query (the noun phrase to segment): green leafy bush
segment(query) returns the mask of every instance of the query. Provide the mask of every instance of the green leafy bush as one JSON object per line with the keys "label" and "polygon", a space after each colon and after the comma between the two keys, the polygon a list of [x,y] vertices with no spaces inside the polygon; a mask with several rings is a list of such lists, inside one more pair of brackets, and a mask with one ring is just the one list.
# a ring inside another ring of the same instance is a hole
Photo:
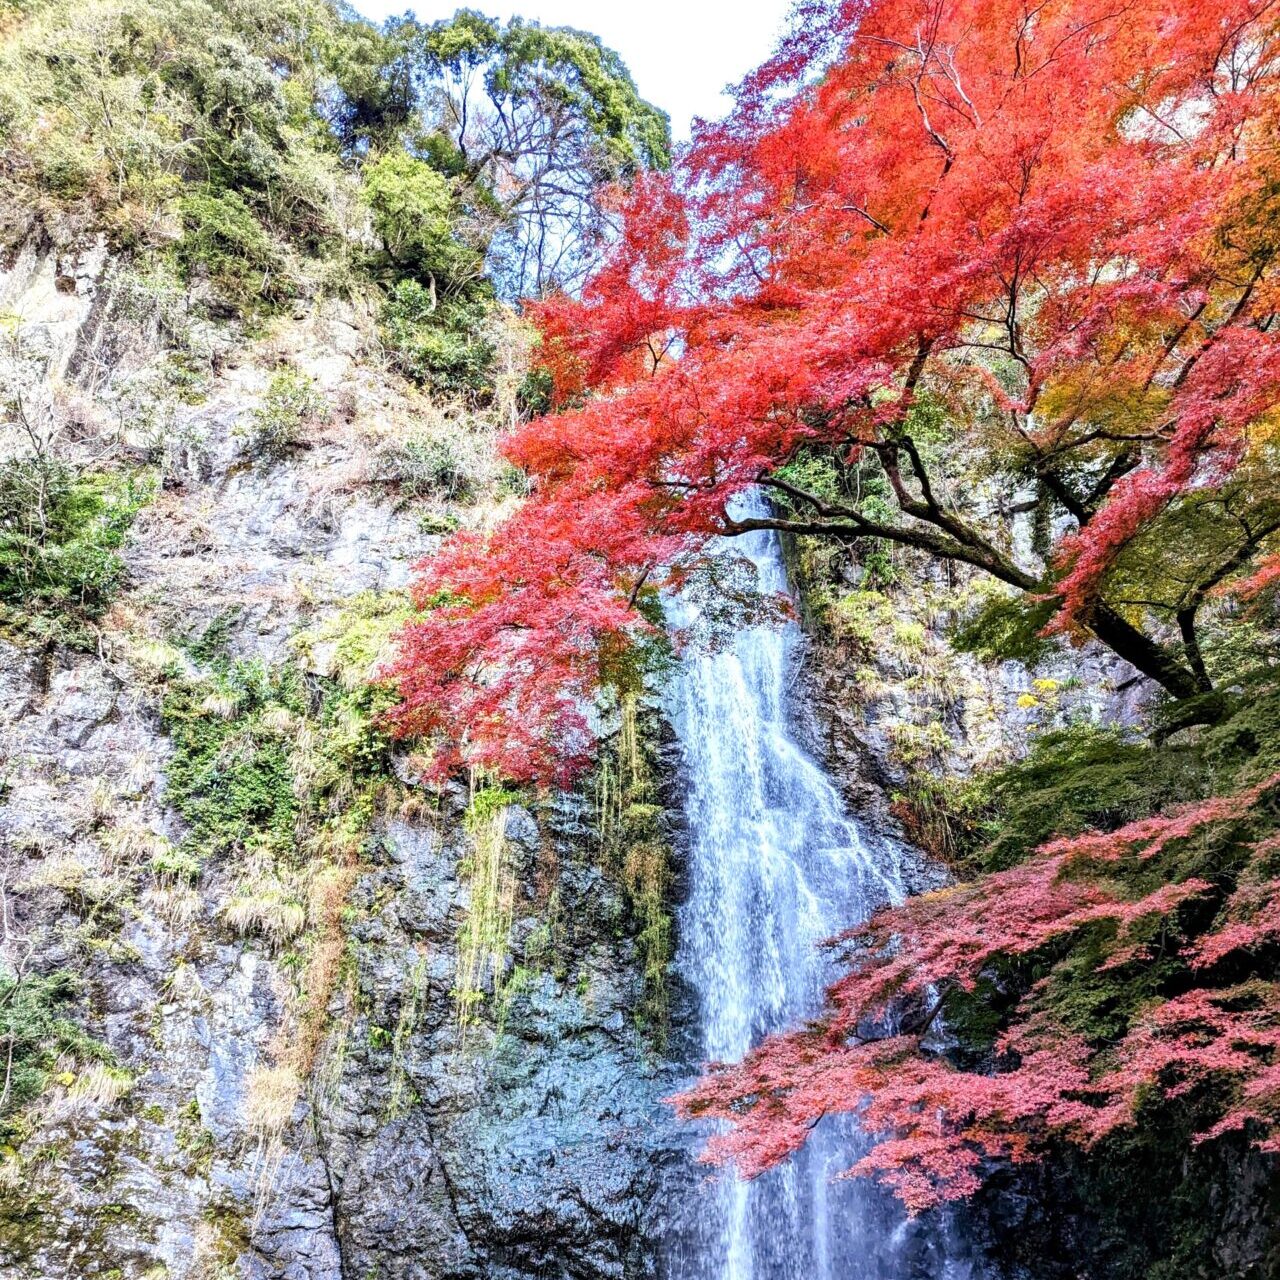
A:
{"label": "green leafy bush", "polygon": [[183,196],[178,205],[184,233],[174,250],[175,261],[188,281],[203,273],[219,293],[236,306],[244,306],[259,298],[268,302],[277,301],[289,291],[278,249],[242,197],[234,191],[218,191],[209,188]]}
{"label": "green leafy bush", "polygon": [[301,690],[292,670],[274,674],[257,662],[237,663],[208,680],[176,683],[163,704],[163,716],[175,748],[167,769],[168,799],[190,826],[189,847],[202,856],[215,855],[262,841],[284,848],[291,842],[297,810],[289,743],[282,735],[262,730],[261,718],[274,707],[296,712],[301,706]]}
{"label": "green leafy bush", "polygon": [[476,396],[490,391],[490,372],[494,349],[484,332],[489,305],[485,299],[442,302],[415,278],[397,282],[383,303],[380,315],[381,333],[397,367],[409,377],[440,392]]}
{"label": "green leafy bush", "polygon": [[242,196],[282,240],[313,246],[338,240],[332,200],[339,171],[334,140],[323,125],[321,106],[332,92],[332,81],[320,71],[321,50],[343,43],[344,31],[365,26],[321,0],[268,0],[256,5],[223,4],[213,0],[43,0],[10,19],[0,51],[0,133],[13,162],[0,180],[0,204],[16,225],[23,204],[53,205],[73,219],[58,219],[58,233],[90,227],[105,230],[115,247],[157,247],[168,213],[179,211],[184,224],[207,222],[214,210],[191,208],[190,190],[201,182],[215,198],[228,190]]}
{"label": "green leafy bush", "polygon": [[308,376],[289,367],[274,373],[261,403],[254,411],[246,432],[251,452],[279,458],[300,441],[308,424],[323,419],[327,414],[327,403]]}
{"label": "green leafy bush", "polygon": [[151,861],[151,871],[159,878],[176,883],[195,883],[200,877],[200,863],[191,853],[174,847],[166,842],[153,853]]}
{"label": "green leafy bush", "polygon": [[0,463],[0,603],[19,607],[29,615],[65,616],[75,620],[94,620],[103,613],[122,584],[126,568],[118,552],[138,511],[150,498],[154,488],[146,475],[80,474],[65,464],[45,458],[22,458]]}
{"label": "green leafy bush", "polygon": [[394,483],[403,497],[412,500],[436,497],[465,503],[474,500],[479,485],[478,464],[474,450],[469,450],[452,435],[411,435],[389,443],[379,453],[379,473],[384,482]]}
{"label": "green leafy bush", "polygon": [[456,200],[452,181],[423,161],[402,151],[391,151],[365,167],[363,195],[372,212],[374,228],[393,262],[445,295],[455,294],[480,277],[483,269],[483,253],[465,242],[460,234],[464,213]]}
{"label": "green leafy bush", "polygon": [[552,375],[546,369],[531,369],[525,376],[516,392],[516,405],[522,417],[530,419],[550,413],[552,409],[554,388]]}
{"label": "green leafy bush", "polygon": [[5,1063],[3,1101],[0,1105],[0,1138],[9,1139],[18,1131],[15,1112],[42,1092],[61,1055],[70,1055],[80,1061],[110,1061],[107,1051],[64,1014],[75,993],[74,978],[62,970],[48,975],[27,974],[19,978],[0,977],[0,1059]]}
{"label": "green leafy bush", "polygon": [[920,781],[909,799],[913,823],[924,823],[945,836],[929,846],[962,868],[983,872],[1001,870],[1024,860],[1040,845],[1056,837],[1076,835],[1090,829],[1110,830],[1202,792],[1209,775],[1200,748],[1187,747],[1158,749],[1134,733],[1084,722],[1036,737],[1026,758],[963,780],[945,778]]}
{"label": "green leafy bush", "polygon": [[1054,642],[1043,635],[1043,630],[1055,611],[1056,603],[1053,599],[1037,600],[1019,596],[991,593],[973,612],[954,627],[950,637],[953,647],[988,661],[1017,660],[1032,669],[1054,651]]}
{"label": "green leafy bush", "polygon": [[[216,655],[211,672],[202,678],[174,680],[161,710],[175,749],[167,767],[167,798],[190,827],[182,852],[199,859],[249,851],[271,860],[292,861],[326,823],[334,835],[363,836],[380,785],[391,777],[390,740],[383,718],[395,695],[373,676],[379,657],[409,613],[400,596],[362,593],[329,625],[299,638],[300,651],[315,643],[333,643],[332,674],[307,678],[294,663],[271,668],[258,661],[231,661]],[[200,864],[174,856],[163,868],[175,877],[197,878]]]}

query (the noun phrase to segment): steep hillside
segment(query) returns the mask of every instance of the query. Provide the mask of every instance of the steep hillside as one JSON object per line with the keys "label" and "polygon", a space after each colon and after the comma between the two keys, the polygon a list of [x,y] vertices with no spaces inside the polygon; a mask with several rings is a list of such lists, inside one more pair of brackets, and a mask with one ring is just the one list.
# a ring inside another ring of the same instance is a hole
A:
{"label": "steep hillside", "polygon": [[[14,5],[2,10],[3,426],[0,436],[0,831],[3,914],[0,1275],[30,1277],[535,1275],[553,1268],[601,1277],[644,1266],[656,1246],[650,1213],[665,1146],[666,853],[640,872],[617,852],[617,803],[592,788],[557,800],[502,789],[494,780],[424,791],[411,749],[394,747],[379,717],[394,698],[377,673],[408,607],[409,567],[453,529],[485,527],[522,498],[524,478],[495,454],[495,436],[528,410],[530,333],[496,297],[494,277],[552,267],[527,256],[527,209],[504,204],[497,161],[468,164],[433,94],[457,69],[448,42],[464,31],[470,56],[503,62],[507,106],[522,126],[590,121],[554,172],[578,189],[557,214],[585,231],[595,184],[665,155],[665,121],[638,99],[617,57],[580,33],[400,22],[385,35],[322,4],[122,3]],[[634,767],[617,794],[639,796]]]}

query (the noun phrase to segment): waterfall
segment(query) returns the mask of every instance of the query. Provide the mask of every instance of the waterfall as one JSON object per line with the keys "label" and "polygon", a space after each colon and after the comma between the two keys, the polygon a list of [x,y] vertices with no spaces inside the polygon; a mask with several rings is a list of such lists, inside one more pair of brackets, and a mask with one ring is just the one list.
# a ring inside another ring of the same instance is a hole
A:
{"label": "waterfall", "polygon": [[[679,968],[700,1001],[701,1055],[707,1060],[737,1060],[767,1033],[794,1025],[815,1012],[832,970],[818,943],[904,894],[897,851],[891,842],[873,838],[846,814],[839,792],[814,759],[796,741],[789,726],[787,690],[799,628],[791,624],[744,627],[726,648],[689,655],[670,695],[669,709],[682,749],[689,837],[689,894],[680,914]],[[703,1184],[681,1217],[669,1255],[668,1280],[893,1280],[972,1276],[968,1264],[953,1258],[942,1228],[909,1226],[888,1196],[861,1180],[835,1180],[866,1149],[866,1141],[850,1119],[825,1120],[794,1160],[748,1184],[725,1172]],[[750,560],[761,592],[785,592],[787,583],[777,535],[762,530],[737,539],[724,551]],[[669,619],[679,627],[697,622],[697,606],[679,598],[669,603]],[[761,498],[744,499],[744,511],[762,514]]]}

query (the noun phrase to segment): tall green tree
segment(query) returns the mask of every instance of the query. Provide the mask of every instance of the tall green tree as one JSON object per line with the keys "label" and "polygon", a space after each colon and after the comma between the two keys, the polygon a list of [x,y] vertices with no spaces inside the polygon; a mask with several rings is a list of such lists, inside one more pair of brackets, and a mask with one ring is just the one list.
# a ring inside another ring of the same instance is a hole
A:
{"label": "tall green tree", "polygon": [[622,59],[593,35],[569,28],[550,28],[516,18],[505,26],[472,10],[461,10],[451,19],[422,27],[408,19],[392,28],[397,39],[410,37],[415,46],[422,119],[429,132],[422,142],[424,153],[441,170],[466,180],[478,194],[476,209],[492,218],[490,264],[499,288],[509,296],[538,296],[557,288],[575,289],[598,259],[609,232],[608,206],[601,192],[645,169],[666,169],[671,158],[668,116],[642,99]]}

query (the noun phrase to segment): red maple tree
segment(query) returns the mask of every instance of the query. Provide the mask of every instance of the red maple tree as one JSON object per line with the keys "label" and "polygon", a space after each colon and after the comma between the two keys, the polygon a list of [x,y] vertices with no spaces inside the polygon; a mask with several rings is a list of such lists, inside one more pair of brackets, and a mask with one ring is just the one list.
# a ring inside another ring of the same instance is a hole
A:
{"label": "red maple tree", "polygon": [[[559,411],[516,430],[504,450],[533,480],[532,499],[489,536],[464,538],[423,566],[417,597],[425,615],[409,629],[400,664],[400,729],[436,740],[442,770],[468,760],[547,780],[589,745],[579,709],[619,654],[650,626],[637,604],[716,535],[762,526],[851,540],[884,539],[984,570],[1029,604],[1050,604],[1056,629],[1099,639],[1199,715],[1212,714],[1214,679],[1200,647],[1196,620],[1217,589],[1273,546],[1280,519],[1266,478],[1280,384],[1280,343],[1274,331],[1276,8],[1269,0],[1161,0],[1141,7],[1096,0],[819,0],[801,7],[795,32],[738,91],[736,108],[722,123],[704,124],[672,176],[644,176],[627,195],[619,243],[580,299],[555,298],[536,308]],[[1033,511],[1060,535],[1041,559],[1017,550],[1014,515]],[[870,508],[837,481],[846,467],[873,468],[893,502]],[[736,522],[725,510],[733,494],[758,484],[778,499],[773,515]],[[817,458],[835,480],[811,484],[796,460]],[[1176,576],[1154,572],[1170,553],[1181,558]]]}
{"label": "red maple tree", "polygon": [[[1213,966],[1234,954],[1265,947],[1280,938],[1280,843],[1274,835],[1248,843],[1248,826],[1280,787],[1279,774],[1238,792],[1102,833],[1055,841],[1023,864],[886,909],[839,940],[849,956],[849,972],[831,986],[823,1018],[802,1030],[768,1038],[738,1065],[715,1064],[694,1088],[674,1099],[682,1115],[720,1120],[726,1127],[709,1141],[706,1158],[753,1176],[793,1153],[825,1115],[856,1111],[866,1127],[887,1137],[850,1171],[878,1175],[915,1212],[976,1190],[984,1162],[998,1156],[1022,1161],[1040,1154],[1055,1134],[1089,1147],[1133,1121],[1153,1090],[1175,1098],[1210,1080],[1227,1089],[1227,1101],[1202,1139],[1252,1125],[1264,1150],[1280,1150],[1280,983],[1260,978],[1214,984]],[[1058,984],[1054,971],[1032,986],[997,1042],[997,1070],[967,1071],[954,1067],[928,1036],[952,992],[973,990],[980,979],[1022,958],[1047,956],[1055,943],[1091,930],[1100,970],[1134,966],[1183,932],[1182,963],[1165,981],[1185,988],[1169,999],[1149,998],[1114,1044],[1073,1028],[1053,999]],[[1135,894],[1126,868],[1155,862],[1204,832],[1243,834],[1247,857],[1231,894],[1201,877],[1156,872],[1157,888]],[[1216,901],[1211,925],[1191,941],[1179,921],[1180,907],[1193,900]]]}

